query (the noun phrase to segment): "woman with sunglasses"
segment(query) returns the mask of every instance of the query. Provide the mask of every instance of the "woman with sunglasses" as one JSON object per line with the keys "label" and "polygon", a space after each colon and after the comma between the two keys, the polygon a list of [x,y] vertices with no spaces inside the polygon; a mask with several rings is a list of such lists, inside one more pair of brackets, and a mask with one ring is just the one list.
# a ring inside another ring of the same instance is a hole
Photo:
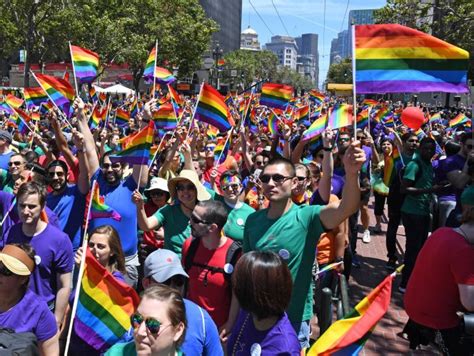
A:
{"label": "woman with sunglasses", "polygon": [[198,201],[210,200],[211,196],[203,186],[194,170],[187,169],[183,169],[178,176],[168,181],[168,189],[173,201],[173,205],[167,205],[157,211],[154,215],[147,217],[145,211],[143,198],[139,192],[135,191],[132,196],[132,201],[137,205],[137,215],[139,228],[145,231],[154,230],[162,226],[165,228],[164,243],[164,248],[171,250],[180,256],[183,243],[191,235],[191,229],[189,224],[189,220],[193,210]]}
{"label": "woman with sunglasses", "polygon": [[31,332],[36,336],[38,343],[38,348],[41,355],[49,356],[59,355],[59,346],[57,336],[57,326],[55,318],[45,302],[28,288],[30,276],[35,268],[35,257],[36,253],[30,244],[24,243],[22,244],[7,244],[0,253],[0,328],[8,328],[13,330],[17,333]]}
{"label": "woman with sunglasses", "polygon": [[184,300],[175,289],[159,283],[148,288],[143,292],[141,301],[136,312],[132,315],[131,320],[132,326],[134,330],[134,341],[127,343],[116,344],[105,354],[109,356],[122,355],[149,355],[158,356],[183,355],[179,348],[184,339],[187,322],[186,321]]}
{"label": "woman with sunglasses", "polygon": [[[150,182],[150,186],[143,192],[147,200],[144,207],[147,217],[151,216],[159,209],[168,204],[170,197],[166,180],[159,177],[153,177]],[[163,247],[164,230],[161,226],[159,229],[145,232],[143,234],[143,241],[146,246],[154,249]]]}

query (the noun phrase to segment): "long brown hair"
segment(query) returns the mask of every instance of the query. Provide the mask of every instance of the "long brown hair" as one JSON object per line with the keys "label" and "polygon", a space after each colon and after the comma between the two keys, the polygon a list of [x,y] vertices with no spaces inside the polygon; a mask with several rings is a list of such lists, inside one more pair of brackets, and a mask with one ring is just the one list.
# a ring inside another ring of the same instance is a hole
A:
{"label": "long brown hair", "polygon": [[126,274],[125,263],[125,259],[123,251],[118,233],[115,228],[110,225],[104,225],[96,228],[91,232],[90,237],[94,234],[105,234],[108,238],[108,243],[111,251],[111,255],[109,261],[109,265],[112,270],[116,270],[122,273],[122,274]]}

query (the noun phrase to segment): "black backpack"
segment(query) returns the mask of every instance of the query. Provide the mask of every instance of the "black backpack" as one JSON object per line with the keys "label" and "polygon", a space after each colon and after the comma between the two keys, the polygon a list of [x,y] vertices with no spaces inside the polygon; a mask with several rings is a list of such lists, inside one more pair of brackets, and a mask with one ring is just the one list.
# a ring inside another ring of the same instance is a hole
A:
{"label": "black backpack", "polygon": [[207,274],[210,272],[216,273],[220,273],[224,274],[225,280],[229,283],[231,283],[231,276],[236,263],[239,256],[242,250],[241,245],[234,240],[231,245],[230,244],[226,253],[225,265],[229,265],[233,268],[229,271],[223,270],[225,268],[206,265],[194,262],[194,258],[200,242],[200,238],[193,238],[191,242],[184,261],[184,270],[188,273],[192,266],[200,267],[208,270],[205,276],[204,283],[205,287],[207,284]]}
{"label": "black backpack", "polygon": [[0,356],[35,356],[39,354],[36,335],[31,332],[27,332],[17,333],[13,330],[8,328],[0,328]]}

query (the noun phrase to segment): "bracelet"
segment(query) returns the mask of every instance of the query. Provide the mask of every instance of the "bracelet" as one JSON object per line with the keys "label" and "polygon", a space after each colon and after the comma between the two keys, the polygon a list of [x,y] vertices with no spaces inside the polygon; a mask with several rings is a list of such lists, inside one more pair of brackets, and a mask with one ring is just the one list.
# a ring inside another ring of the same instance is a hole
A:
{"label": "bracelet", "polygon": [[323,147],[323,151],[330,152],[333,150],[333,147]]}
{"label": "bracelet", "polygon": [[342,257],[336,257],[334,261],[337,263],[337,262],[341,262],[345,259]]}

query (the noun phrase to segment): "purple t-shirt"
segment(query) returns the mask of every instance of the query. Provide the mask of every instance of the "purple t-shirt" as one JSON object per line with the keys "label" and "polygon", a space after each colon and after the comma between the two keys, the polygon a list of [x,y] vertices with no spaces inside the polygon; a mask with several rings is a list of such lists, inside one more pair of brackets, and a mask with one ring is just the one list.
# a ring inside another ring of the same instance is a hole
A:
{"label": "purple t-shirt", "polygon": [[[447,180],[447,173],[457,170],[462,170],[467,159],[457,154],[449,157],[443,160],[440,160],[438,166],[435,170],[435,174],[436,182],[440,183]],[[438,196],[440,201],[456,201],[456,195],[460,196],[463,190],[458,190],[453,187],[449,187],[444,189]]]}
{"label": "purple t-shirt", "polygon": [[25,332],[31,332],[35,334],[39,342],[44,341],[53,337],[57,332],[57,326],[55,318],[45,302],[37,297],[32,291],[27,290],[24,296],[17,304],[7,311],[3,312],[0,312],[0,327],[13,329],[16,333]]}
{"label": "purple t-shirt", "polygon": [[241,310],[228,341],[227,348],[227,353],[236,356],[259,355],[266,356],[275,355],[301,355],[301,349],[296,333],[289,320],[286,313],[283,315],[271,329],[264,331],[257,330],[254,325],[252,317],[246,312]]}
{"label": "purple t-shirt", "polygon": [[13,226],[7,233],[6,243],[30,243],[35,250],[36,254],[35,258],[36,262],[36,268],[30,278],[30,289],[48,303],[54,300],[57,290],[57,275],[72,272],[74,258],[71,241],[67,235],[55,227],[48,223],[46,228],[40,233],[32,237],[25,235],[22,230],[22,222]]}

